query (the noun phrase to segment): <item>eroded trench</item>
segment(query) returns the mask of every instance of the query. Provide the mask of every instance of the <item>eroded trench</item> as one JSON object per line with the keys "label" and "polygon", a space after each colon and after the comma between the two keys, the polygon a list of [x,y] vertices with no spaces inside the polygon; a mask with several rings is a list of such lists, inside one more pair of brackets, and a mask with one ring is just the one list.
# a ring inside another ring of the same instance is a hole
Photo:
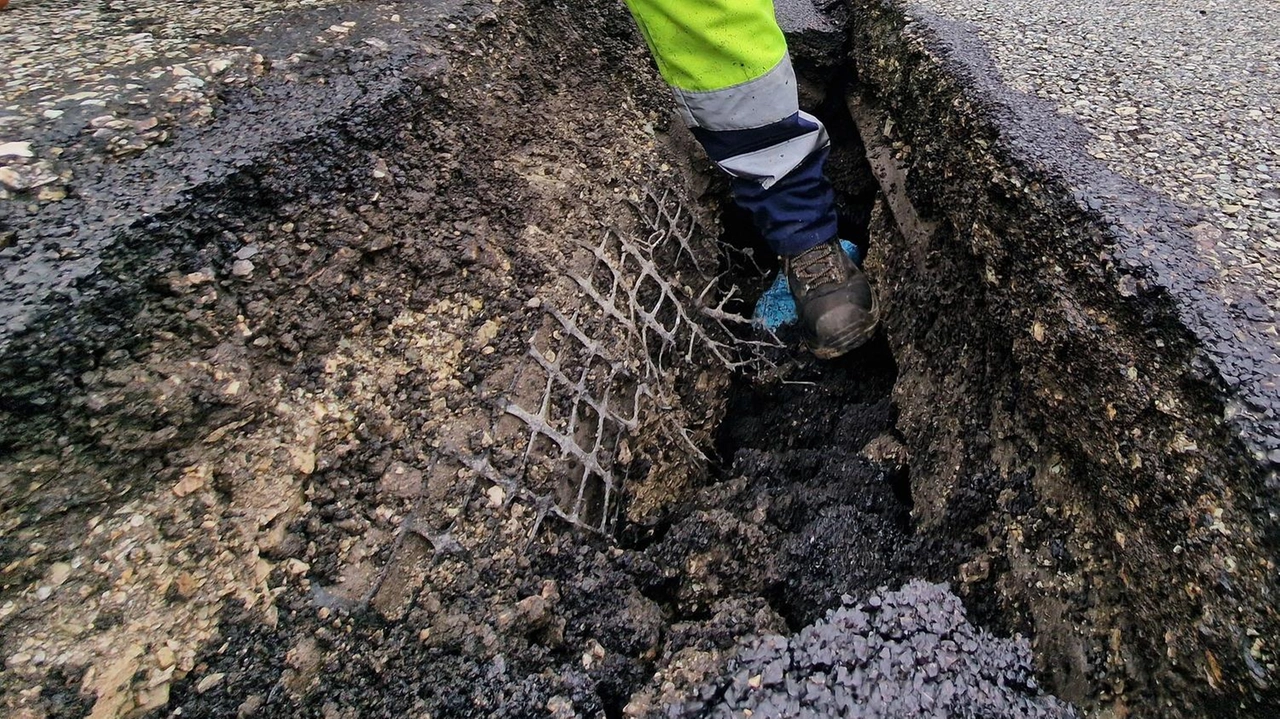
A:
{"label": "eroded trench", "polygon": [[[1009,612],[990,576],[974,563],[990,498],[980,487],[950,497],[959,519],[923,532],[914,522],[910,452],[896,430],[895,363],[886,339],[827,365],[757,336],[737,319],[767,276],[768,261],[678,127],[621,10],[600,2],[572,8],[535,2],[484,21],[472,37],[441,40],[388,116],[400,121],[373,136],[349,130],[369,118],[348,118],[327,137],[216,187],[217,206],[206,215],[145,228],[167,250],[141,261],[129,244],[106,266],[147,276],[124,310],[130,331],[110,333],[73,372],[69,394],[48,406],[8,402],[5,453],[7,707],[37,716],[715,716],[750,708],[756,716],[1072,716],[1036,682],[1054,657],[1031,656],[1028,619]],[[853,79],[826,72],[807,89],[834,136],[832,163],[847,238],[872,245],[877,187],[846,103]],[[466,92],[479,75],[488,78],[485,93]],[[557,30],[531,35],[526,23]]]}

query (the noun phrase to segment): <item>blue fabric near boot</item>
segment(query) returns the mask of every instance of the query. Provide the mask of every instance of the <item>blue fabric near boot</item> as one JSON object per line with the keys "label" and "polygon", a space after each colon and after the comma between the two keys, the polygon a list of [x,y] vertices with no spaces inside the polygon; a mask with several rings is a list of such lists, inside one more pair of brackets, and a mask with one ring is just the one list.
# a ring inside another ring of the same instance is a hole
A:
{"label": "blue fabric near boot", "polygon": [[[774,333],[798,321],[797,305],[791,292],[786,276],[780,271],[771,286],[758,300],[753,315],[753,324],[758,328]],[[856,264],[861,265],[862,260],[860,250],[848,240],[841,240],[841,247]]]}

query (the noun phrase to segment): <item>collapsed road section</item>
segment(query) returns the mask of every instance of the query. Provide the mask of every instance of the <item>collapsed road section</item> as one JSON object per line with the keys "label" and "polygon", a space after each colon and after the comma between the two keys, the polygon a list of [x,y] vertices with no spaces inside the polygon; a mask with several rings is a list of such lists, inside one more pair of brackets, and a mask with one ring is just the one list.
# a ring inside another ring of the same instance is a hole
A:
{"label": "collapsed road section", "polygon": [[[944,2],[852,2],[841,17],[857,86],[848,98],[882,189],[873,257],[899,371],[899,427],[913,451],[912,492],[919,527],[976,533],[988,547],[960,570],[962,582],[990,586],[1012,616],[1026,617],[1055,688],[1069,698],[1123,716],[1265,715],[1276,704],[1277,476],[1280,441],[1275,275],[1276,187],[1273,123],[1250,129],[1248,118],[1273,114],[1273,79],[1224,47],[1256,38],[1259,57],[1275,57],[1275,42],[1253,32],[1268,21],[1230,7],[1195,11],[1137,3],[1105,8],[1070,2],[1051,11],[1009,1],[971,9]],[[1203,78],[1172,71],[1162,59],[1182,55],[1204,58]],[[1111,13],[1136,18],[1133,37],[1119,37]],[[985,509],[974,517],[969,494],[982,498]],[[1243,87],[1221,100],[1214,88]]]}
{"label": "collapsed road section", "polygon": [[[973,135],[994,105],[957,110],[975,89],[945,43],[895,5],[784,6],[807,102],[833,130],[832,168],[849,237],[869,246],[890,317],[886,340],[826,366],[748,331],[740,314],[768,264],[740,235],[721,182],[688,146],[626,13],[614,2],[262,4],[259,14],[213,0],[182,23],[144,5],[71,13],[66,22],[107,49],[125,46],[116,72],[84,77],[11,56],[34,90],[8,90],[4,132],[19,132],[0,205],[0,322],[0,628],[4,648],[3,703],[8,716],[675,716],[778,715],[1071,717],[1070,703],[1116,716],[1256,715],[1271,690],[1273,619],[1267,612],[1266,515],[1244,507],[1266,478],[1202,373],[1183,377],[1174,361],[1198,347],[1145,275],[1079,295],[1081,276],[1044,265],[1098,228],[1049,201],[1058,186],[1027,170],[998,127]],[[26,57],[55,52],[62,26],[31,24]],[[1209,521],[1181,524],[1193,465]],[[1118,386],[1104,370],[1120,349],[1134,352]],[[1012,269],[1039,252],[1037,271]]]}
{"label": "collapsed road section", "polygon": [[[932,707],[1003,716],[1072,714],[1037,686],[1028,643],[977,629],[945,588],[921,585],[899,595],[875,591],[921,573],[945,581],[954,564],[936,543],[912,538],[904,488],[907,454],[893,433],[893,363],[883,341],[854,361],[826,368],[744,331],[737,284],[764,279],[750,254],[718,243],[722,190],[690,157],[628,18],[616,4],[533,4],[367,5],[302,11],[283,5],[265,19],[184,45],[190,56],[146,55],[129,72],[154,79],[157,98],[73,86],[15,105],[31,156],[13,161],[3,217],[6,244],[3,424],[3,699],[8,716],[610,716],[716,712],[715,698],[763,706],[792,684],[814,688],[810,708],[825,701],[812,665],[745,679],[749,696],[721,691],[731,655],[748,636],[782,636],[809,623],[845,672],[836,702],[911,711],[886,694],[889,676],[936,690]],[[149,22],[143,6],[100,15],[89,30],[105,36]],[[841,157],[863,203],[871,181],[854,143]],[[67,120],[41,130],[29,120],[49,112]],[[181,43],[187,25],[160,32],[164,45]]]}

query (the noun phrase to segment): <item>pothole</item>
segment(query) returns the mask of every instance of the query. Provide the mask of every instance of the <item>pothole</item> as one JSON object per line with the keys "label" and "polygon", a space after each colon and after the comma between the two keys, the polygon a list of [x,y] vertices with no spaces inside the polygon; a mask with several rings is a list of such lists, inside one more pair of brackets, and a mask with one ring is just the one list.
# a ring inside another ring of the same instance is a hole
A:
{"label": "pothole", "polygon": [[[751,245],[703,168],[684,149],[626,16],[614,3],[526,3],[480,19],[465,37],[431,36],[391,108],[337,119],[316,145],[306,141],[197,195],[217,210],[139,220],[106,264],[133,294],[73,315],[101,343],[59,366],[68,380],[23,379],[67,394],[5,405],[3,630],[8,653],[5,704],[13,716],[582,716],[707,715],[725,709],[827,712],[909,717],[947,709],[987,716],[1068,716],[1070,711],[1041,692],[1019,619],[1003,614],[967,534],[916,531],[910,455],[896,429],[896,364],[884,337],[841,361],[820,365],[744,324],[766,257]],[[841,190],[844,234],[865,247],[875,188],[837,81],[819,104],[836,141],[830,169]],[[337,54],[316,60],[315,77],[348,81],[367,58]],[[287,95],[293,77],[270,89],[286,98],[263,111],[306,110]],[[965,561],[959,595],[914,579],[948,582]],[[397,7],[397,27],[437,22]],[[722,257],[714,242],[729,234],[737,244]]]}

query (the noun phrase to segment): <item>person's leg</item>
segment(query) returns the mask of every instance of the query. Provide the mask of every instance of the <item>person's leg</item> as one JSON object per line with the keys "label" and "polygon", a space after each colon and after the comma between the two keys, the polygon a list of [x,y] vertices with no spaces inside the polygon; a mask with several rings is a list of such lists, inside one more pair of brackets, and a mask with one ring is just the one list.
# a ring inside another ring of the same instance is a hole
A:
{"label": "person's leg", "polygon": [[811,349],[822,358],[836,356],[869,340],[876,323],[875,301],[865,277],[840,246],[833,192],[822,170],[830,146],[826,130],[816,118],[799,110],[795,76],[784,37],[777,24],[772,0],[626,0],[664,78],[673,88],[682,116],[711,159],[731,176],[735,200],[749,212],[765,240],[783,259],[783,274],[798,306],[799,319]]}
{"label": "person's leg", "polygon": [[799,110],[795,77],[784,37],[776,22],[772,0],[626,0],[664,78],[672,86],[681,114],[712,160],[732,176],[735,200],[750,213],[768,244],[780,255],[795,255],[833,238],[837,233],[833,191],[822,172],[829,142],[825,129],[817,119]]}

